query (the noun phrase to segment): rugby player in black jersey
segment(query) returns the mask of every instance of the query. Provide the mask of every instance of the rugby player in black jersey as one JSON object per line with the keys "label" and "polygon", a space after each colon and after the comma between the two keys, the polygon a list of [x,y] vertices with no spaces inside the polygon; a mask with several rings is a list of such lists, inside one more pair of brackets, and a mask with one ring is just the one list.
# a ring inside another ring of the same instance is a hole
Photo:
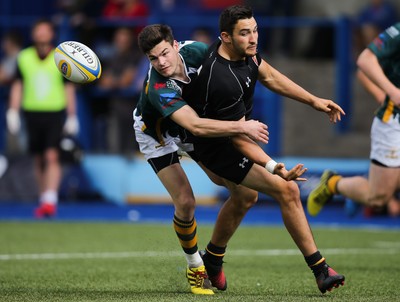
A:
{"label": "rugby player in black jersey", "polygon": [[[303,180],[289,177],[283,163],[277,163],[265,153],[258,152],[259,146],[246,136],[242,135],[233,137],[205,138],[194,137],[195,154],[201,166],[217,184],[227,186],[231,195],[223,205],[218,216],[211,240],[207,246],[203,258],[209,278],[214,286],[223,291],[228,286],[222,267],[223,259],[228,242],[249,209],[256,203],[259,192],[269,195],[279,203],[284,223],[287,229],[315,276],[319,290],[323,293],[344,284],[344,276],[337,273],[328,265],[318,250],[302,206],[299,189],[294,180]],[[299,86],[268,64],[257,52],[258,35],[257,24],[250,7],[238,5],[225,9],[220,16],[220,39],[209,48],[209,54],[197,78],[186,99],[201,117],[229,121],[245,120],[249,118],[252,110],[255,85],[257,81],[274,92],[310,106],[319,111],[326,113],[331,122],[337,123],[345,112],[333,101],[315,96]]]}

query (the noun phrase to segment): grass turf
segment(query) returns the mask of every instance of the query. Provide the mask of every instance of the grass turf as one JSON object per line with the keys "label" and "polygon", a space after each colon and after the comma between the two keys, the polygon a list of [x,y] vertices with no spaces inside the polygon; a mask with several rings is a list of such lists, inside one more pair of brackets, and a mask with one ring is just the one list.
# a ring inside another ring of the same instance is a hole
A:
{"label": "grass turf", "polygon": [[[334,269],[346,276],[345,286],[322,295],[317,288],[311,271],[307,268],[303,258],[283,227],[269,227],[241,226],[229,244],[224,267],[228,280],[228,290],[211,296],[195,296],[191,294],[185,277],[185,261],[171,225],[110,223],[0,222],[0,301],[75,301],[186,301],[289,301],[400,301],[398,283],[400,279],[400,240],[399,231],[348,229],[332,229],[314,228],[314,234],[320,250]],[[212,226],[200,225],[198,230],[201,249],[205,246],[211,236]]]}

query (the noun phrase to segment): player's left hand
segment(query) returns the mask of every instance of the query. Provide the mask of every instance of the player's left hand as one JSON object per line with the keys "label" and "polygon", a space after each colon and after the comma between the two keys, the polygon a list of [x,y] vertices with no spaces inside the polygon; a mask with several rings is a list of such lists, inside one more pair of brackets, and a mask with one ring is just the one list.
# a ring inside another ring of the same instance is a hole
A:
{"label": "player's left hand", "polygon": [[322,111],[328,114],[330,122],[335,123],[341,120],[341,115],[345,115],[345,113],[343,109],[337,104],[331,100],[319,98],[318,101],[314,102],[313,105],[314,108],[319,111]]}
{"label": "player's left hand", "polygon": [[292,180],[301,181],[305,181],[308,179],[306,178],[299,177],[302,175],[309,169],[305,168],[304,169],[304,164],[298,164],[290,170],[288,171],[283,163],[279,163],[275,166],[274,173],[275,174],[288,181]]}

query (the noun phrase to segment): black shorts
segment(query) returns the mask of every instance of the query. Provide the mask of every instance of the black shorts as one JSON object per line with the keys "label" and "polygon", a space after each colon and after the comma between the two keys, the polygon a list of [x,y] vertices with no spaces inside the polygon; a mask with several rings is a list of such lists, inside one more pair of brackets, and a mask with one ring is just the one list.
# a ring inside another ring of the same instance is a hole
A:
{"label": "black shorts", "polygon": [[225,138],[223,139],[211,139],[203,140],[194,144],[196,159],[201,162],[210,170],[219,176],[224,178],[237,184],[240,184],[246,176],[254,163],[240,152],[240,151],[236,149],[229,138]]}
{"label": "black shorts", "polygon": [[176,163],[179,163],[179,157],[176,151],[168,154],[161,156],[157,158],[150,158],[148,161],[155,173],[157,174],[163,169]]}
{"label": "black shorts", "polygon": [[29,152],[33,154],[38,154],[43,153],[46,149],[53,148],[58,148],[61,140],[63,127],[65,120],[66,115],[64,109],[63,111],[53,112],[39,112],[25,111],[24,114],[26,125],[27,132],[28,136],[28,144]]}

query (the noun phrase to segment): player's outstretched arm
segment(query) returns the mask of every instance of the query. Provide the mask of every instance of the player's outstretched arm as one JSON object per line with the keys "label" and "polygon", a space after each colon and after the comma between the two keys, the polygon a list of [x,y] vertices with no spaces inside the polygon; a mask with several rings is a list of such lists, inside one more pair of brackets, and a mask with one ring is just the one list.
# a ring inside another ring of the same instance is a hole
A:
{"label": "player's outstretched arm", "polygon": [[204,118],[200,118],[194,110],[190,106],[186,105],[171,114],[171,118],[175,123],[190,131],[194,136],[215,137],[226,137],[241,134],[251,135],[252,138],[262,143],[268,143],[268,134],[267,125],[258,121],[253,120],[247,121],[242,120],[238,121],[223,121]]}
{"label": "player's outstretched arm", "polygon": [[341,120],[341,116],[346,114],[340,106],[331,100],[320,98],[313,95],[278,71],[263,60],[262,61],[259,70],[258,80],[266,87],[279,94],[311,106],[317,110],[327,113],[331,122],[335,123]]}
{"label": "player's outstretched arm", "polygon": [[303,164],[298,164],[290,170],[288,171],[283,163],[275,163],[270,156],[268,156],[260,146],[249,138],[244,135],[238,135],[231,138],[232,141],[235,147],[239,150],[246,156],[255,163],[264,167],[270,172],[279,176],[288,181],[292,180],[303,181],[308,179],[300,177],[307,171]]}

